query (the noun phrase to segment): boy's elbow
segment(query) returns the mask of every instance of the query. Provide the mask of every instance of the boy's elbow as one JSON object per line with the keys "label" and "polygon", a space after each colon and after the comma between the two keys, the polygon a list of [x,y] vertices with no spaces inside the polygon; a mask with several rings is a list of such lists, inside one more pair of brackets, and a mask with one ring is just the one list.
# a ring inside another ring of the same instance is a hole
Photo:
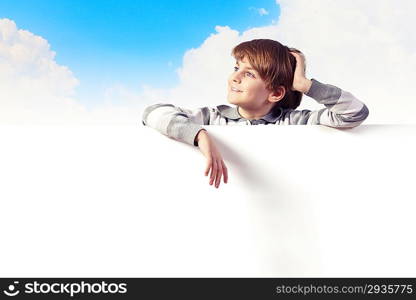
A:
{"label": "boy's elbow", "polygon": [[369,110],[368,108],[364,103],[363,106],[360,111],[359,110],[356,114],[349,116],[340,116],[343,126],[340,127],[349,127],[351,128],[356,127],[360,125],[367,119],[369,115]]}
{"label": "boy's elbow", "polygon": [[156,103],[158,104],[153,104],[149,106],[146,107],[143,112],[142,117],[142,124],[146,126],[147,124],[147,119],[150,113],[156,109],[162,106],[170,105],[172,104],[160,103]]}
{"label": "boy's elbow", "polygon": [[356,121],[361,123],[366,119],[367,119],[369,115],[369,110],[368,108],[364,103],[362,109],[358,112],[354,118]]}

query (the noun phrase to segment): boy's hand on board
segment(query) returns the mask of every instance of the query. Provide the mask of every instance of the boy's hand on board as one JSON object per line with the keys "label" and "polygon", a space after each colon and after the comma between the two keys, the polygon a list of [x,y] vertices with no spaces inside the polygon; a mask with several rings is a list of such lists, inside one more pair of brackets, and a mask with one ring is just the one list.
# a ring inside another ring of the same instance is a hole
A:
{"label": "boy's hand on board", "polygon": [[223,177],[224,183],[228,183],[228,171],[220,153],[216,147],[213,141],[209,136],[206,130],[202,128],[196,137],[197,142],[201,152],[203,153],[207,160],[207,164],[204,175],[208,176],[209,171],[211,170],[209,184],[211,185],[215,182],[215,187],[218,188],[220,184],[222,175]]}
{"label": "boy's hand on board", "polygon": [[307,93],[312,85],[312,81],[306,78],[305,73],[305,58],[302,52],[292,52],[291,50],[290,54],[294,56],[296,60],[296,66],[294,75],[294,79],[291,90],[292,89],[294,91],[298,91],[303,93]]}

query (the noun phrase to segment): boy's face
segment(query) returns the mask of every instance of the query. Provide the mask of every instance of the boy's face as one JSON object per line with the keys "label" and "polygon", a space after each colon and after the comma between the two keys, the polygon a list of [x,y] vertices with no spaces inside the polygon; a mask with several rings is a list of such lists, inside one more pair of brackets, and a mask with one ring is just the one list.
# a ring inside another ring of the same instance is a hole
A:
{"label": "boy's face", "polygon": [[[234,67],[234,72],[228,77],[228,93],[227,98],[228,102],[249,110],[258,110],[264,106],[271,92],[267,89],[264,81],[260,77],[258,73],[252,67],[246,58],[244,57],[242,61],[237,61]],[[238,91],[234,90],[235,87]]]}

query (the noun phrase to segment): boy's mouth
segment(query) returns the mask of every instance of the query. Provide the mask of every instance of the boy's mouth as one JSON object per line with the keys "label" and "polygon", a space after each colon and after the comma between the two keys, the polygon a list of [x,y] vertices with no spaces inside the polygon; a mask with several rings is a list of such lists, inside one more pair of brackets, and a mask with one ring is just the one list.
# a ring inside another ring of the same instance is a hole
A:
{"label": "boy's mouth", "polygon": [[230,90],[234,92],[242,92],[242,91],[237,89],[233,87],[231,87]]}

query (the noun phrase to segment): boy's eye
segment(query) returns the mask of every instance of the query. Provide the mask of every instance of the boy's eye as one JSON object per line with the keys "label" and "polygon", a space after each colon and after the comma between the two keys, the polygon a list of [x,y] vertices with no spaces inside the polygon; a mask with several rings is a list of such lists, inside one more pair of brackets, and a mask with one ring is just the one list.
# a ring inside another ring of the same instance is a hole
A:
{"label": "boy's eye", "polygon": [[[252,73],[248,72],[245,73],[250,75],[249,76],[254,78],[254,75]],[[237,71],[239,68],[235,66],[234,69],[234,71]]]}

